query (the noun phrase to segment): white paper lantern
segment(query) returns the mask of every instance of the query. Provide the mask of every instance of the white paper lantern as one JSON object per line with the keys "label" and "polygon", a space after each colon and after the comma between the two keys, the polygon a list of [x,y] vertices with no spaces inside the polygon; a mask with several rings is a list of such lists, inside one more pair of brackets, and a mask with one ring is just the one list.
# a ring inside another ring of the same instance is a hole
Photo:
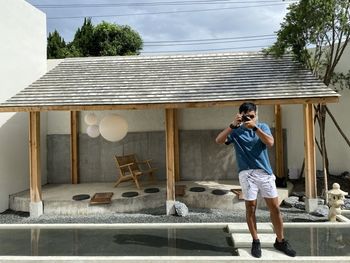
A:
{"label": "white paper lantern", "polygon": [[89,125],[97,125],[98,120],[96,115],[94,113],[90,113],[86,115],[85,115],[84,119],[86,124]]}
{"label": "white paper lantern", "polygon": [[97,125],[89,125],[87,128],[87,133],[90,137],[95,138],[99,136],[100,135],[99,126]]}
{"label": "white paper lantern", "polygon": [[121,140],[126,136],[128,129],[128,124],[126,120],[122,117],[116,114],[112,114],[105,117],[101,120],[99,128],[100,128],[100,132],[101,134],[106,140],[114,142]]}

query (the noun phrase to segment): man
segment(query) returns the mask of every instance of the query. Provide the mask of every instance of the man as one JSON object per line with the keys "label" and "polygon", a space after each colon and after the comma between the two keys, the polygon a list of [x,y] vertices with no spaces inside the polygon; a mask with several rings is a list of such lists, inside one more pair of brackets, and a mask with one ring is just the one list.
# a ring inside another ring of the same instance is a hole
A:
{"label": "man", "polygon": [[268,158],[267,147],[272,147],[274,143],[274,139],[267,124],[257,122],[257,106],[253,103],[243,103],[239,108],[239,112],[235,117],[232,123],[217,136],[216,142],[220,144],[229,144],[233,143],[235,149],[239,172],[239,179],[245,201],[247,225],[253,239],[251,253],[254,257],[261,258],[261,248],[260,241],[258,237],[255,212],[257,203],[258,191],[264,199],[270,212],[271,221],[274,227],[276,235],[276,240],[273,246],[278,250],[284,252],[286,255],[294,257],[296,253],[284,238],[282,217],[279,208],[278,196],[275,182],[275,178]]}

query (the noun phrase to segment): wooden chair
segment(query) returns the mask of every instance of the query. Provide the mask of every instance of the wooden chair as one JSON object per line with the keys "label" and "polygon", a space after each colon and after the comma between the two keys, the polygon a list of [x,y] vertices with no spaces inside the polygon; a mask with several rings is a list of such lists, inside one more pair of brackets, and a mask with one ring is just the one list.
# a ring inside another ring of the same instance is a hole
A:
{"label": "wooden chair", "polygon": [[[116,165],[119,170],[119,175],[120,175],[119,179],[118,179],[113,187],[117,187],[121,182],[132,180],[135,182],[137,189],[140,189],[140,185],[138,179],[139,176],[144,175],[149,175],[153,182],[155,182],[155,178],[154,173],[156,169],[156,168],[152,167],[151,164],[151,159],[142,161],[137,161],[135,154],[131,154],[129,155],[119,156],[115,155],[114,157],[116,162]],[[140,169],[139,163],[144,165],[140,167],[146,168],[144,169]]]}

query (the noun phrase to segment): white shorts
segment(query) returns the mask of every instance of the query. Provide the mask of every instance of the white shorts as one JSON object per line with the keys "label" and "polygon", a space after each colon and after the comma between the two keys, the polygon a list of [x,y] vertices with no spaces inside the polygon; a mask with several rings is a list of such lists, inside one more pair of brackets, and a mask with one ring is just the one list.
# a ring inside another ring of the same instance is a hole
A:
{"label": "white shorts", "polygon": [[276,179],[275,175],[266,173],[266,171],[259,169],[251,169],[249,170],[244,170],[239,173],[239,179],[244,199],[248,201],[256,200],[259,192],[263,198],[273,198],[278,197],[278,195],[275,183],[275,179]]}

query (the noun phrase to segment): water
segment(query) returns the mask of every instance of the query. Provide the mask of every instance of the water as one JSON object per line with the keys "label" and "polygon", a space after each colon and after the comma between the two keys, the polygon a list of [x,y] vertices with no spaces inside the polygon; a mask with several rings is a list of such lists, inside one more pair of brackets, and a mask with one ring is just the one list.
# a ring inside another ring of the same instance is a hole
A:
{"label": "water", "polygon": [[[100,228],[94,226],[81,228],[57,228],[53,226],[42,228],[33,228],[27,227],[19,229],[0,229],[0,256],[119,256],[239,256],[237,248],[232,247],[231,236],[222,227],[208,228],[204,226],[199,228],[169,226],[161,228],[155,227],[139,228],[120,228],[116,227]],[[346,225],[336,224],[301,226],[285,224],[285,235],[299,256],[321,256],[325,257],[340,256],[350,256],[350,227]]]}
{"label": "water", "polygon": [[321,227],[289,227],[285,227],[285,235],[291,244],[293,248],[297,251],[298,256],[350,256],[350,230],[349,226],[339,227]]}
{"label": "water", "polygon": [[222,228],[211,229],[203,228],[192,228],[141,229],[41,229],[0,229],[0,256],[10,256],[14,255],[21,256],[156,256],[231,256],[236,254],[234,248],[228,244],[229,235],[224,232]]}

